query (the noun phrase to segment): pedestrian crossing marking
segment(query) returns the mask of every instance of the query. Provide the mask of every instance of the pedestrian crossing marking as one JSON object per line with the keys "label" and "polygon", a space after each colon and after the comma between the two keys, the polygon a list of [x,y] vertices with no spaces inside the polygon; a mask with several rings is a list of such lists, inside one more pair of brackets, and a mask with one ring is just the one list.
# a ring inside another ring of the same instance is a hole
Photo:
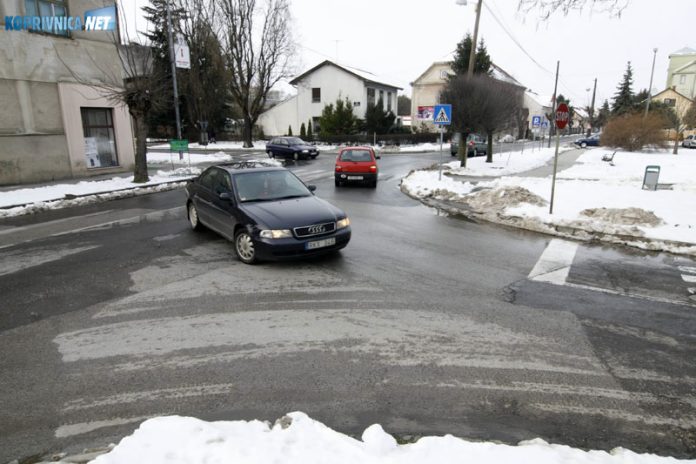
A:
{"label": "pedestrian crossing marking", "polygon": [[445,110],[445,108],[440,108],[440,110],[435,120],[436,123],[449,123],[450,121],[447,114]]}

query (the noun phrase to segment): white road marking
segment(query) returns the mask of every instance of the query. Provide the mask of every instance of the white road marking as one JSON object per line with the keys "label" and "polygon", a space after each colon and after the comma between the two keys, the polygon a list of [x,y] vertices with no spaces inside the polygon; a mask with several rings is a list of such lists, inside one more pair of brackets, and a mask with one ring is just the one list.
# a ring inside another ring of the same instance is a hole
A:
{"label": "white road marking", "polygon": [[118,418],[110,420],[95,421],[65,425],[62,425],[56,429],[54,433],[56,438],[63,438],[88,433],[103,428],[128,424],[143,421],[151,418],[155,416],[136,416],[138,417],[124,418]]}
{"label": "white road marking", "polygon": [[558,285],[565,285],[574,258],[578,247],[578,243],[557,239],[552,239],[527,278],[531,280],[546,282]]}

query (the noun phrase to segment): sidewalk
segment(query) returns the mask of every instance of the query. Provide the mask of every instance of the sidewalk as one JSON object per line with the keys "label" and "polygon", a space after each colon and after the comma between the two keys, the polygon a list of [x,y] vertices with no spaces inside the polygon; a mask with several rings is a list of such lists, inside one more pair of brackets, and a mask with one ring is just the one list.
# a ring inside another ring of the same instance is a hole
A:
{"label": "sidewalk", "polygon": [[[402,182],[400,190],[430,206],[466,217],[578,240],[616,243],[648,250],[696,256],[696,179],[693,175],[696,169],[696,151],[681,150],[676,157],[668,149],[633,153],[618,151],[612,163],[602,161],[602,156],[612,150],[602,148],[589,150],[566,147],[559,159],[552,214],[550,206],[553,163],[553,153],[538,152],[528,157],[520,153],[495,155],[494,163],[486,164],[483,159],[469,158],[467,168],[458,168],[458,162],[446,164],[442,180],[438,180],[437,165],[428,170],[411,172]],[[647,165],[661,165],[659,184],[664,187],[654,191],[642,189],[644,172]]]}

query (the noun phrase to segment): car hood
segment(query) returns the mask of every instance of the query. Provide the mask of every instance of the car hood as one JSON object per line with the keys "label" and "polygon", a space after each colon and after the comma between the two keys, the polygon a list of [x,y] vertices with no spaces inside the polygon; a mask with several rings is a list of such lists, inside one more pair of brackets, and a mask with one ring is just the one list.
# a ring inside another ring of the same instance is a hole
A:
{"label": "car hood", "polygon": [[346,215],[342,210],[319,198],[312,196],[276,201],[241,203],[240,208],[261,227],[266,227],[270,229],[291,229],[295,227],[328,222],[333,222]]}
{"label": "car hood", "polygon": [[292,145],[293,150],[294,149],[305,150],[313,150],[317,148],[313,145],[304,144],[301,144],[297,145]]}

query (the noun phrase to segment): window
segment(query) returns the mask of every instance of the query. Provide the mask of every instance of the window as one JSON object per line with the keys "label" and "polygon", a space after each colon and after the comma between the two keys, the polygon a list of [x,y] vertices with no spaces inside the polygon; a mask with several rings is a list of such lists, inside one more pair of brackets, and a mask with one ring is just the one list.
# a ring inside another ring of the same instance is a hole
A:
{"label": "window", "polygon": [[112,112],[112,108],[81,108],[83,131],[85,142],[85,155],[88,168],[98,168],[118,166],[118,162],[113,121]]}
{"label": "window", "polygon": [[664,104],[668,106],[672,107],[676,106],[676,99],[669,98],[665,98],[664,100]]}
{"label": "window", "polygon": [[359,107],[361,106],[361,102],[359,101],[354,101],[353,104],[354,107]]}
{"label": "window", "polygon": [[384,92],[385,91],[381,90],[379,92],[379,100],[381,100],[384,104]]}
{"label": "window", "polygon": [[375,89],[373,88],[367,88],[367,104],[370,105],[370,104],[374,105],[375,103]]}
{"label": "window", "polygon": [[201,185],[209,189],[212,189],[215,182],[217,168],[210,168],[201,175],[200,180],[200,185]]}
{"label": "window", "polygon": [[[25,8],[26,16],[49,17],[67,17],[67,9],[65,0],[25,0]],[[37,31],[56,35],[69,36],[69,32],[65,26],[60,28],[54,23],[49,23],[42,20],[41,24]]]}
{"label": "window", "polygon": [[312,88],[312,101],[313,103],[317,103],[321,102],[321,89],[319,88]]}
{"label": "window", "polygon": [[686,82],[686,75],[683,74],[679,76],[679,83],[681,84],[685,84]]}
{"label": "window", "polygon": [[391,111],[392,109],[392,94],[393,93],[389,92],[387,94],[387,111]]}
{"label": "window", "polygon": [[448,78],[448,74],[447,70],[441,70],[440,73],[440,78],[443,80],[447,80]]}

